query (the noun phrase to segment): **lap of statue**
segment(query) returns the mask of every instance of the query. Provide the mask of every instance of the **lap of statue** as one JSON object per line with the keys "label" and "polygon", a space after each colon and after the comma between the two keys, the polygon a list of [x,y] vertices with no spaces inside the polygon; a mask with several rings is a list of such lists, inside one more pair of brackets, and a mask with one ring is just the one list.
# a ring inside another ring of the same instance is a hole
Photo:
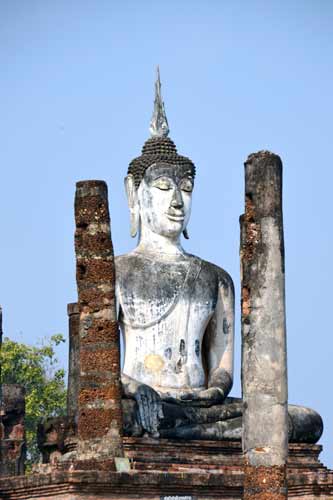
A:
{"label": "lap of statue", "polygon": [[[124,434],[128,436],[136,436],[151,435],[156,437],[191,440],[225,440],[240,441],[242,436],[242,425],[243,401],[239,398],[228,397],[223,404],[213,405],[209,407],[180,403],[162,402],[163,417],[159,419],[158,432],[149,433],[141,424],[140,414],[137,403],[133,400],[123,398],[124,428]],[[288,438],[290,443],[315,443],[320,439],[323,429],[323,423],[319,414],[313,410],[305,407],[294,405],[288,405]]]}

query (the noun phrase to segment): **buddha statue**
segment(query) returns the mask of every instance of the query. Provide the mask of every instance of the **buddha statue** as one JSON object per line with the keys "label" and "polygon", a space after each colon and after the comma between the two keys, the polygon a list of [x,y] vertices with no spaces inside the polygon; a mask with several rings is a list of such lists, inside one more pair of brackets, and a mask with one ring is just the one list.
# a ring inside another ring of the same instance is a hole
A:
{"label": "buddha statue", "polygon": [[[134,250],[116,258],[116,290],[119,312],[119,321],[124,341],[124,364],[122,373],[125,431],[127,435],[193,439],[241,439],[242,421],[242,399],[228,397],[233,384],[234,328],[234,288],[232,279],[225,270],[186,252],[181,245],[181,236],[187,237],[195,175],[195,167],[191,160],[178,154],[175,144],[168,136],[169,129],[161,94],[161,85],[158,73],[155,89],[154,111],[150,128],[151,136],[143,146],[142,155],[131,162],[125,182],[131,221],[131,235],[138,238],[138,244]],[[322,420],[315,411],[305,408],[289,405],[289,440],[301,442],[317,442],[322,432]]]}

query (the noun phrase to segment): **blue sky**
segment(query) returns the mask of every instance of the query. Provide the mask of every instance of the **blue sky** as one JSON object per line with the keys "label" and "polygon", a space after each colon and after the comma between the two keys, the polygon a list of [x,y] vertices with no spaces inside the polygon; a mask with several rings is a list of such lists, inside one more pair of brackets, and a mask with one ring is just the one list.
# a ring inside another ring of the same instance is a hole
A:
{"label": "blue sky", "polygon": [[[330,0],[252,1],[170,1],[42,0],[2,0],[0,7],[0,138],[1,197],[0,302],[3,306],[5,335],[34,344],[46,335],[61,332],[67,335],[66,304],[76,300],[75,269],[73,242],[73,205],[75,182],[82,179],[104,179],[108,182],[114,246],[118,255],[132,249],[123,183],[129,161],[138,154],[149,134],[148,128],[153,106],[153,86],[156,65],[160,64],[164,99],[171,133],[180,153],[191,157],[198,166],[189,241],[184,244],[188,250],[225,268],[235,280],[237,313],[235,382],[233,395],[240,394],[239,261],[239,216],[243,211],[244,185],[243,164],[248,154],[265,148],[280,155],[284,164],[284,203],[289,380],[290,401],[315,408],[323,415],[325,424],[323,461],[332,467],[333,404],[330,400],[332,373],[332,328],[330,323],[332,279],[332,219],[331,214],[332,166],[333,4]],[[59,352],[62,364],[67,364],[67,344]]]}

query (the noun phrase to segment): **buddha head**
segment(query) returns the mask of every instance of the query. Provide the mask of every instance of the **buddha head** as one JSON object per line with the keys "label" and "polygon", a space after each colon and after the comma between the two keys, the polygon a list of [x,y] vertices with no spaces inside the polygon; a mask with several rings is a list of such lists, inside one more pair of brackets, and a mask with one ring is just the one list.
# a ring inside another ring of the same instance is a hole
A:
{"label": "buddha head", "polygon": [[167,137],[169,131],[168,124],[161,95],[161,84],[158,70],[157,80],[155,86],[155,96],[154,111],[150,127],[152,137],[147,140],[143,146],[141,156],[131,161],[125,183],[131,218],[131,235],[135,237],[139,229],[147,228],[154,233],[170,238],[178,238],[182,233],[188,239],[187,226],[191,211],[191,200],[195,174],[195,167],[190,159],[178,154],[176,147],[172,140]]}

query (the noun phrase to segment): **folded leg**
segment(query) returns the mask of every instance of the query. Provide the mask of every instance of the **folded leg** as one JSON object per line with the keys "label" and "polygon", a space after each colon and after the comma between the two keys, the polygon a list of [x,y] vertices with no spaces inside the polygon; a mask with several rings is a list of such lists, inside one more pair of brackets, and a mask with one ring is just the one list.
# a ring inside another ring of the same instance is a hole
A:
{"label": "folded leg", "polygon": [[[242,426],[243,402],[238,398],[227,398],[224,404],[209,407],[180,403],[169,403],[163,402],[163,418],[159,423],[159,431],[160,437],[168,438],[208,440],[241,440]],[[316,443],[321,437],[323,430],[323,423],[319,414],[311,409],[294,405],[288,405],[288,436],[289,442],[304,443]],[[123,399],[124,434],[131,436],[142,436],[145,432],[140,423],[135,400]]]}

